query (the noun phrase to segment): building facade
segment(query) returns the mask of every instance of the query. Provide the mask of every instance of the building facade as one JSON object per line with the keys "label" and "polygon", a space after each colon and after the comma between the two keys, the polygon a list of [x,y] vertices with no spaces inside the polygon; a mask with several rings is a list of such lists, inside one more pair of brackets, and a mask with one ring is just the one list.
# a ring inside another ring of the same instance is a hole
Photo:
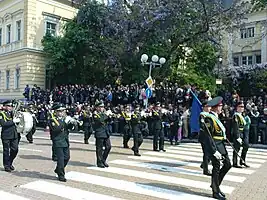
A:
{"label": "building facade", "polygon": [[255,12],[247,15],[245,19],[243,19],[242,25],[235,28],[232,31],[225,34],[223,45],[224,46],[223,50],[222,55],[224,59],[223,64],[224,67],[231,67],[246,66],[264,63],[267,63],[267,13],[266,9],[261,11]]}
{"label": "building facade", "polygon": [[71,6],[71,1],[67,0],[0,0],[0,99],[23,98],[23,94],[25,86],[28,85],[31,87],[35,84],[41,88],[45,88],[46,82],[46,61],[42,51],[41,40],[46,33],[50,33],[52,35],[59,35],[65,22],[69,19],[72,19],[76,14],[78,10]]}

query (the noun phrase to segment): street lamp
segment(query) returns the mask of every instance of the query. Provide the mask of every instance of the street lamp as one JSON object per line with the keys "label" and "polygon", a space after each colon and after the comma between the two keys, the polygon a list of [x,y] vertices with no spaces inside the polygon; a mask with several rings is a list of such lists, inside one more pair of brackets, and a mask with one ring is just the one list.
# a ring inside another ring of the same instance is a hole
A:
{"label": "street lamp", "polygon": [[219,79],[219,72],[222,64],[223,58],[221,57],[219,57],[218,62],[219,60],[218,71],[217,76]]}
{"label": "street lamp", "polygon": [[149,65],[149,78],[151,75],[152,67],[158,66],[160,67],[164,64],[166,63],[166,59],[163,57],[159,58],[157,55],[153,55],[150,62],[148,62],[149,57],[148,56],[147,54],[143,54],[141,57],[142,66],[143,65]]}

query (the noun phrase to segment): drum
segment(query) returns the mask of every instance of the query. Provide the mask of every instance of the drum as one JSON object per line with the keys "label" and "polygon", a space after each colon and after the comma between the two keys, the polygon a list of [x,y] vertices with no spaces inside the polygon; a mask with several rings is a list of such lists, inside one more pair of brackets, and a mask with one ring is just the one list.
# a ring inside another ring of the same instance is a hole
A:
{"label": "drum", "polygon": [[19,111],[18,116],[20,119],[20,123],[16,125],[17,127],[17,132],[20,133],[28,133],[32,130],[33,126],[33,118],[31,113],[27,112],[20,112]]}

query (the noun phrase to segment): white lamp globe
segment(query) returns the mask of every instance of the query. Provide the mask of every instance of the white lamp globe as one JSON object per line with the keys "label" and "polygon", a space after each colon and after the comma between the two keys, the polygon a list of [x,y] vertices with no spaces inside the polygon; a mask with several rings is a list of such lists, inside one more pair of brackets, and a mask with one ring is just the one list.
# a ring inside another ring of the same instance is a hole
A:
{"label": "white lamp globe", "polygon": [[166,59],[162,57],[162,58],[159,59],[159,63],[163,65],[164,64],[166,63]]}
{"label": "white lamp globe", "polygon": [[153,55],[152,58],[152,62],[158,62],[159,58],[157,55]]}
{"label": "white lamp globe", "polygon": [[143,54],[141,57],[141,62],[144,63],[148,61],[148,55],[147,54]]}

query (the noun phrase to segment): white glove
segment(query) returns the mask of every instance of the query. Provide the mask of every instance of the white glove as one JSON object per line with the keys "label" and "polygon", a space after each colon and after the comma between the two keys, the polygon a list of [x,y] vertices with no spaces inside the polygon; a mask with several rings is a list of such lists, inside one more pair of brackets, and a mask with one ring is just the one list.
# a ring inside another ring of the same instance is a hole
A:
{"label": "white glove", "polygon": [[240,144],[241,146],[242,144],[242,139],[239,137],[237,140]]}
{"label": "white glove", "polygon": [[222,155],[217,151],[213,154],[214,156],[217,160],[221,160],[222,159]]}
{"label": "white glove", "polygon": [[18,118],[14,118],[13,121],[15,123],[19,123],[20,121],[20,119]]}
{"label": "white glove", "polygon": [[65,119],[65,123],[68,124],[69,124],[72,119],[70,116],[67,116]]}

